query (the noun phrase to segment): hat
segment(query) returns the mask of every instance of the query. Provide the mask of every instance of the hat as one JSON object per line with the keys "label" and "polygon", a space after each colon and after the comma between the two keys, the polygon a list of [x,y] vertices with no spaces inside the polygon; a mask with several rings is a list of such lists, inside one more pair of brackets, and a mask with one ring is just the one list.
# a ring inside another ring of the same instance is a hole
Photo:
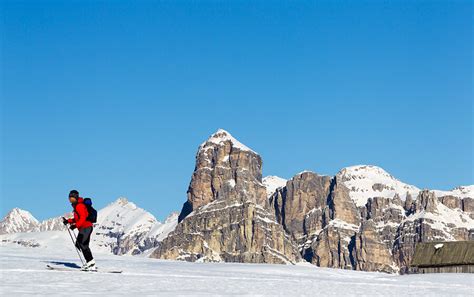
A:
{"label": "hat", "polygon": [[69,197],[73,197],[77,199],[79,198],[79,192],[76,190],[71,190],[69,194]]}

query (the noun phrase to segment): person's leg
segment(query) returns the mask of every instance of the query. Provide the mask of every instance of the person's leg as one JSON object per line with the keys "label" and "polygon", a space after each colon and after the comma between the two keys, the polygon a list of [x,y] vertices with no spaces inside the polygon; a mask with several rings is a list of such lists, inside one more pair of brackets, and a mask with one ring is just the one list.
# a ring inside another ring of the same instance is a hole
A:
{"label": "person's leg", "polygon": [[83,235],[80,230],[79,232],[76,239],[75,245],[77,249],[81,250],[81,243],[83,240]]}
{"label": "person's leg", "polygon": [[[83,254],[86,261],[87,262],[93,260],[93,257],[89,247],[90,239],[90,237],[92,233],[92,227],[88,227],[80,230],[80,234],[82,234],[81,241],[79,242],[80,244],[80,248]],[[78,238],[79,240],[79,235]]]}

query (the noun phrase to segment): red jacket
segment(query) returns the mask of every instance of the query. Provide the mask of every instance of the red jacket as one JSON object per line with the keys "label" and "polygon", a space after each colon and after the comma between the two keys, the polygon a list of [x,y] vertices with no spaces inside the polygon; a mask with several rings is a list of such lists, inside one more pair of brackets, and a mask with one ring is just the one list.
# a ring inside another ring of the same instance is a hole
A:
{"label": "red jacket", "polygon": [[90,222],[86,220],[88,213],[86,205],[83,202],[83,198],[79,197],[76,204],[74,206],[73,204],[74,212],[74,218],[68,220],[69,223],[72,224],[74,223],[78,229],[82,229],[93,226],[94,225]]}

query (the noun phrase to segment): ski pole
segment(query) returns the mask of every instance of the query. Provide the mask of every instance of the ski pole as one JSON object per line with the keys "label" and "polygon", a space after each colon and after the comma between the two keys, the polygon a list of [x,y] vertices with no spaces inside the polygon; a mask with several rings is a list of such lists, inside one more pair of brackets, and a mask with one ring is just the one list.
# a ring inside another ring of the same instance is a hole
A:
{"label": "ski pole", "polygon": [[[74,242],[77,243],[77,237],[74,231],[72,229],[71,232],[73,234],[74,238]],[[75,244],[76,248],[80,251],[82,250]]]}
{"label": "ski pole", "polygon": [[[80,259],[82,264],[84,265],[84,262],[81,255],[80,254],[78,249],[75,243],[73,236],[72,236],[70,231],[68,227],[66,225],[67,230],[74,245]],[[75,235],[74,233],[74,237],[76,237]],[[77,241],[77,238],[76,239]]]}
{"label": "ski pole", "polygon": [[71,235],[71,231],[70,232],[69,228],[67,229],[72,241],[73,241],[73,243],[75,247],[82,264],[84,265],[85,262],[84,261],[80,253],[80,251],[78,247],[76,246],[77,236],[76,238],[75,234],[73,230],[72,232],[74,235],[75,241]]}

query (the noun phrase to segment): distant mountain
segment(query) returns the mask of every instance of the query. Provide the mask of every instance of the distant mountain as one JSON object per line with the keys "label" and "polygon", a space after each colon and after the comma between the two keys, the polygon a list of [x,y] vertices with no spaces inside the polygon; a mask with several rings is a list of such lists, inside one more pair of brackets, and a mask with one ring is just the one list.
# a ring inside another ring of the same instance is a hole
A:
{"label": "distant mountain", "polygon": [[[139,254],[157,246],[162,239],[176,227],[178,214],[177,212],[171,213],[164,223],[159,222],[155,217],[148,212],[140,208],[125,198],[121,197],[104,208],[98,211],[98,221],[95,225],[91,243],[95,249],[119,255],[124,254]],[[0,234],[29,233],[34,233],[50,231],[60,231],[66,233],[66,227],[63,225],[61,216],[49,219],[39,223],[29,212],[15,208],[0,222]],[[12,237],[24,246],[38,246],[41,244],[33,239],[36,237],[33,234],[25,237],[29,240],[22,240],[21,236]],[[46,236],[38,236],[43,244],[48,244]],[[71,217],[72,213],[62,215],[65,217]]]}
{"label": "distant mountain", "polygon": [[8,213],[0,223],[0,234],[5,234],[23,232],[27,232],[39,226],[38,220],[29,212],[18,208],[14,208]]}
{"label": "distant mountain", "polygon": [[54,231],[60,230],[64,230],[64,225],[62,221],[62,217],[72,217],[72,213],[65,213],[63,216],[47,219],[41,222],[38,227],[31,230],[29,231],[33,232]]}
{"label": "distant mountain", "polygon": [[121,197],[98,212],[98,220],[94,238],[98,246],[104,248],[109,249],[115,254],[138,254],[144,251],[157,246],[158,242],[168,234],[177,225],[177,213],[173,213],[166,219],[165,223],[161,223],[150,213],[142,209],[137,207],[134,203],[130,202],[125,198]]}

